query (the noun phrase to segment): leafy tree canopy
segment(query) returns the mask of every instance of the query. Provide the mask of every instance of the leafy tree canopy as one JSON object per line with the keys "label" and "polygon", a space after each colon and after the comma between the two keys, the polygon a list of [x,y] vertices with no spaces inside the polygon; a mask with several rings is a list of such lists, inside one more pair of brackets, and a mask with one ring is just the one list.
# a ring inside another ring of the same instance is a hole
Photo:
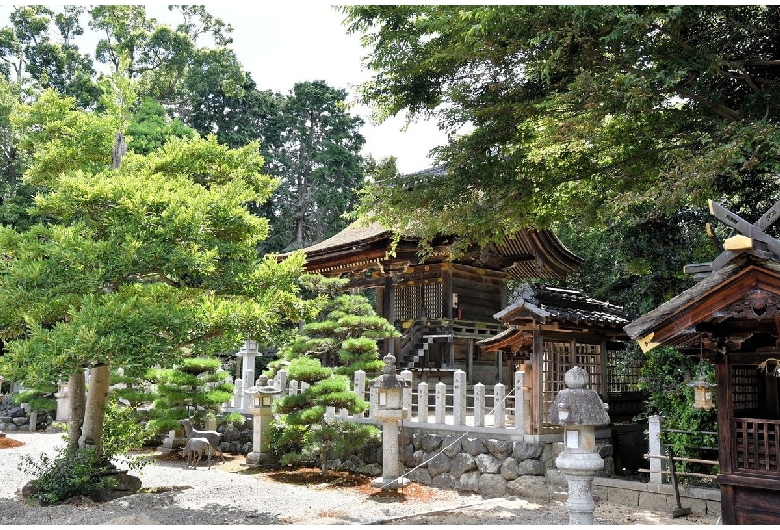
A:
{"label": "leafy tree canopy", "polygon": [[647,218],[703,205],[706,199],[722,200],[738,211],[764,211],[775,200],[765,190],[777,188],[780,148],[777,33],[780,25],[780,9],[776,6],[343,6],[350,32],[360,33],[369,52],[365,64],[378,73],[362,88],[363,100],[374,105],[380,117],[408,112],[412,118],[434,116],[451,135],[449,144],[438,149],[437,156],[447,167],[447,175],[430,178],[415,176],[377,181],[366,190],[362,212],[406,233],[428,236],[437,231],[455,233],[487,242],[499,227],[510,232],[522,226],[550,226],[553,222],[573,219],[592,225],[642,212]]}

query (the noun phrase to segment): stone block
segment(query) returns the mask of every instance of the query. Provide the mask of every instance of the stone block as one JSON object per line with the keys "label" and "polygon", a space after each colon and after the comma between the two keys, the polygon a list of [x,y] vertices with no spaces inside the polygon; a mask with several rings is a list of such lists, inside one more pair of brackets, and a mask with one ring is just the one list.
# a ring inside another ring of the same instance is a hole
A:
{"label": "stone block", "polygon": [[432,485],[439,488],[450,489],[452,490],[457,489],[460,483],[459,480],[449,473],[444,473],[433,477],[432,481]]}
{"label": "stone block", "polygon": [[613,448],[612,444],[602,443],[597,443],[596,449],[599,454],[602,458],[613,457]]}
{"label": "stone block", "polygon": [[438,453],[432,457],[427,466],[429,474],[434,477],[443,473],[449,473],[452,463],[451,459],[443,453]]}
{"label": "stone block", "polygon": [[509,456],[513,451],[513,442],[505,440],[488,439],[483,441],[483,444],[490,454],[501,460],[502,460]]}
{"label": "stone block", "polygon": [[426,468],[416,468],[411,471],[407,474],[407,478],[413,482],[425,485],[432,485],[432,478],[428,472]]}
{"label": "stone block", "polygon": [[462,474],[460,478],[458,489],[463,490],[475,492],[479,492],[480,472],[478,471],[470,471]]}
{"label": "stone block", "polygon": [[476,456],[475,460],[477,468],[482,473],[486,473],[497,474],[499,471],[502,462],[491,454],[481,454]]}
{"label": "stone block", "polygon": [[29,423],[29,418],[25,417],[14,417],[12,421],[17,427],[21,426],[26,425]]}
{"label": "stone block", "polygon": [[565,477],[561,471],[557,469],[546,469],[545,474],[546,479],[548,483],[553,485],[567,487],[567,481]]}
{"label": "stone block", "polygon": [[[706,500],[697,499],[691,498],[681,498],[680,504],[684,508],[691,508],[692,514],[697,515],[703,515],[707,514],[708,504]],[[672,497],[669,501],[672,508],[676,509],[676,505],[675,501]]]}
{"label": "stone block", "polygon": [[[409,467],[414,467],[414,448],[413,444],[408,444],[403,447],[401,458],[401,460],[404,466]],[[379,462],[381,459],[381,453],[377,455],[377,451],[375,449],[375,457],[374,462]]]}
{"label": "stone block", "polygon": [[366,463],[371,464],[378,462],[377,457],[377,448],[372,444],[368,444],[361,449],[360,454],[361,459]]}
{"label": "stone block", "polygon": [[613,477],[615,474],[615,467],[614,458],[610,456],[610,457],[603,458],[604,462],[604,467],[597,472],[597,476],[604,477]]}
{"label": "stone block", "polygon": [[638,503],[638,507],[642,509],[664,511],[662,512],[670,511],[670,506],[667,501],[667,496],[662,494],[640,492]]}
{"label": "stone block", "polygon": [[462,450],[470,454],[475,457],[479,455],[488,452],[481,440],[477,438],[470,438],[468,437],[461,440]]}
{"label": "stone block", "polygon": [[372,463],[374,464],[369,464],[365,465],[360,468],[359,472],[370,476],[381,476],[383,471],[382,466],[376,463]]}
{"label": "stone block", "polygon": [[225,428],[221,440],[223,442],[229,442],[227,443],[235,442],[239,440],[241,436],[240,430],[233,426],[234,425],[230,425]]}
{"label": "stone block", "polygon": [[7,424],[4,430],[5,430],[9,432],[13,432],[18,430],[18,428],[15,424],[11,423]]}
{"label": "stone block", "polygon": [[512,457],[507,457],[502,463],[500,467],[499,473],[505,480],[509,481],[513,481],[519,477],[518,461]]}
{"label": "stone block", "polygon": [[541,461],[537,460],[525,460],[518,463],[518,473],[522,476],[527,475],[531,475],[544,476],[546,472],[546,467]]}
{"label": "stone block", "polygon": [[425,456],[426,456],[425,452],[421,450],[418,450],[413,453],[413,465],[410,467],[416,467],[422,465],[425,460]]}
{"label": "stone block", "polygon": [[434,434],[424,434],[421,439],[421,449],[428,453],[434,452],[440,448],[443,438],[442,436]]}
{"label": "stone block", "polygon": [[534,476],[522,476],[512,481],[507,482],[507,493],[523,499],[549,499],[551,494],[552,489],[544,477]]}
{"label": "stone block", "polygon": [[241,453],[242,455],[246,455],[251,452],[253,447],[253,443],[251,442],[245,442],[241,447]]}
{"label": "stone block", "polygon": [[539,459],[542,455],[544,447],[547,444],[541,443],[515,442],[513,443],[512,456],[519,462],[528,459]]}
{"label": "stone block", "polygon": [[601,497],[606,498],[608,502],[632,507],[639,507],[639,499],[640,491],[617,488],[604,488],[606,491],[606,496],[600,492]]}
{"label": "stone block", "polygon": [[461,452],[461,447],[460,436],[449,435],[443,438],[441,445],[441,449],[448,457],[453,458]]}
{"label": "stone block", "polygon": [[506,493],[507,487],[507,483],[505,479],[499,475],[495,474],[481,474],[479,481],[479,494],[491,497],[503,497]]}
{"label": "stone block", "polygon": [[412,436],[412,443],[414,447],[415,450],[421,450],[422,446],[421,443],[422,437],[422,433],[418,432],[415,432]]}
{"label": "stone block", "polygon": [[468,453],[460,453],[453,458],[450,472],[456,479],[460,478],[462,474],[476,469],[476,462],[473,456]]}

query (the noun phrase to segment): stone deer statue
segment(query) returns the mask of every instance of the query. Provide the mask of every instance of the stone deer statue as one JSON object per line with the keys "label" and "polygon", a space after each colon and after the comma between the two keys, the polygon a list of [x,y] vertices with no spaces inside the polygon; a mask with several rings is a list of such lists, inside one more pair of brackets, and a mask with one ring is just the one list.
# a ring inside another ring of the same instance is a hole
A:
{"label": "stone deer statue", "polygon": [[186,467],[196,469],[199,461],[204,453],[207,454],[207,461],[208,469],[210,469],[211,463],[211,457],[214,452],[209,442],[206,438],[190,438],[184,448],[184,452],[187,458],[187,463]]}
{"label": "stone deer statue", "polygon": [[219,451],[220,458],[224,464],[225,461],[224,456],[221,449],[219,447],[222,434],[215,431],[205,431],[197,430],[193,428],[189,419],[181,419],[178,423],[182,425],[185,431],[185,434],[188,439],[195,438],[204,438],[208,440],[213,452]]}

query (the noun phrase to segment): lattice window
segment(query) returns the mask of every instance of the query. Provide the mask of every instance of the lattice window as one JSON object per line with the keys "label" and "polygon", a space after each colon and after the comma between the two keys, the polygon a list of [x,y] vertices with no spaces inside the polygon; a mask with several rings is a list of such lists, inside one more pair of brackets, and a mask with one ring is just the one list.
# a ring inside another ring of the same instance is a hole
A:
{"label": "lattice window", "polygon": [[752,410],[759,408],[759,374],[755,366],[732,366],[732,395],[734,410]]}
{"label": "lattice window", "polygon": [[551,408],[559,391],[565,388],[564,376],[566,372],[574,366],[579,366],[587,371],[590,375],[590,383],[589,388],[601,394],[603,389],[603,380],[601,366],[601,346],[597,344],[588,344],[578,343],[574,344],[574,353],[572,354],[572,341],[544,341],[543,349],[542,374],[542,407],[543,423],[547,423]]}
{"label": "lattice window", "polygon": [[425,306],[427,314],[427,318],[434,319],[442,318],[443,300],[443,285],[440,283],[429,283],[420,285],[412,285],[396,286],[395,291],[395,318],[402,321],[421,319],[421,307]]}
{"label": "lattice window", "polygon": [[607,368],[608,390],[610,395],[616,394],[640,392],[638,385],[642,366],[642,360],[627,358],[625,350],[607,350]]}

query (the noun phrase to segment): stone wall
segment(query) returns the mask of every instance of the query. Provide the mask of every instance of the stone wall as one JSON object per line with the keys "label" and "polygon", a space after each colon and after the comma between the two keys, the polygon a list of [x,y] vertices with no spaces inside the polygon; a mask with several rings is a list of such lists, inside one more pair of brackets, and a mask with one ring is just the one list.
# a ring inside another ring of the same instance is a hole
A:
{"label": "stone wall", "polygon": [[[561,479],[565,488],[565,480],[555,467],[555,459],[563,449],[561,443],[534,443],[448,434],[418,432],[402,432],[401,449],[401,461],[404,466],[404,476],[413,482],[442,488],[475,492],[488,497],[500,497],[513,495],[524,498],[549,499],[560,489]],[[348,470],[375,476],[381,476],[382,445],[364,447],[360,452],[342,461],[336,460],[328,462],[332,469]],[[614,465],[611,445],[602,443],[598,445],[600,454],[605,461],[605,467],[599,475],[608,477],[614,475]]]}
{"label": "stone wall", "polygon": [[[0,400],[0,431],[11,432],[22,430],[29,431],[31,415],[24,407],[13,405],[12,396],[3,396]],[[52,422],[52,417],[46,412],[40,411],[34,414],[36,423],[35,430],[45,430]]]}

